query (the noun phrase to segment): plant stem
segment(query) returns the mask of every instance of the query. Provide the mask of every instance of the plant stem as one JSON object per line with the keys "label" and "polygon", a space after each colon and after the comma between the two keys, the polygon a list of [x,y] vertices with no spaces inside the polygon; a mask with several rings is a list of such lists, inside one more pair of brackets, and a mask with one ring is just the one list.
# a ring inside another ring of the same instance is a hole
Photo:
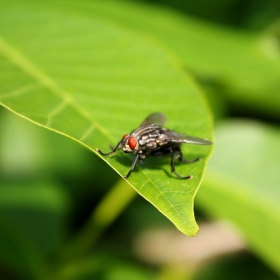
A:
{"label": "plant stem", "polygon": [[78,259],[82,256],[87,254],[91,250],[93,246],[101,235],[112,223],[121,213],[133,199],[137,193],[127,182],[123,180],[119,180],[107,194],[100,202],[95,209],[87,223],[85,225],[70,244],[66,247],[61,256],[60,260],[65,263],[65,262],[74,261]]}

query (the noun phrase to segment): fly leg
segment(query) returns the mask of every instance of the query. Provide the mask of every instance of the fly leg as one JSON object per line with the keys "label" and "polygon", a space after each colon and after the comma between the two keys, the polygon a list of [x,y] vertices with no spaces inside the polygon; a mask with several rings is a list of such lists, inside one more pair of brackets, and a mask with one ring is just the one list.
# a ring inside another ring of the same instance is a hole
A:
{"label": "fly leg", "polygon": [[181,149],[180,151],[180,148],[170,147],[171,159],[171,170],[178,178],[183,179],[191,179],[194,177],[191,175],[184,177],[183,177],[176,172],[175,169],[175,161],[174,163],[175,159],[176,153],[179,153],[179,157],[178,157],[180,161],[183,161]]}
{"label": "fly leg", "polygon": [[114,153],[120,148],[122,141],[122,140],[115,146],[117,147],[113,148],[111,152],[107,153],[100,152],[102,151],[98,149],[96,149],[97,152],[104,156],[109,155]]}
{"label": "fly leg", "polygon": [[134,170],[134,168],[139,158],[140,154],[137,154],[128,173],[126,176],[124,176],[125,179],[129,179],[128,178],[133,170]]}
{"label": "fly leg", "polygon": [[179,161],[184,163],[189,164],[199,161],[201,161],[201,158],[197,158],[193,160],[187,160],[183,159],[183,155],[179,147],[177,150],[176,148],[176,152],[174,149],[175,154],[177,151],[178,156],[177,154],[177,157]]}

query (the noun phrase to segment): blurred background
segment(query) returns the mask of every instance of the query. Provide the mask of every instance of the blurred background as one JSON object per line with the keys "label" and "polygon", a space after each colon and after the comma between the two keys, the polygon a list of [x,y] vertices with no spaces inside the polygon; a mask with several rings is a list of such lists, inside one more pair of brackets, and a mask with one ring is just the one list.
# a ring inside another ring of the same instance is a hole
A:
{"label": "blurred background", "polygon": [[[251,0],[147,1],[130,0],[126,2],[110,1],[112,21],[126,22],[129,11],[148,11],[152,17],[142,24],[164,44],[178,56],[187,72],[191,74],[205,94],[213,115],[215,148],[206,171],[204,180],[195,199],[195,215],[201,230],[197,238],[183,236],[157,209],[131,190],[131,203],[102,212],[100,232],[93,234],[93,248],[86,257],[78,255],[73,266],[61,265],[67,257],[67,245],[92,217],[92,211],[103,206],[99,203],[115,185],[128,191],[130,187],[104,162],[88,150],[67,138],[30,123],[1,107],[0,116],[0,279],[53,279],[53,271],[58,279],[179,279],[261,279],[280,279],[280,181],[279,177],[280,157],[280,0],[255,1]],[[168,30],[168,23],[159,21],[170,13],[169,20],[176,19],[178,29],[160,33],[160,28]],[[135,14],[135,22],[131,21],[131,27],[141,31]],[[114,9],[119,5],[128,9],[114,14]],[[95,7],[98,14],[103,10],[102,4]]]}

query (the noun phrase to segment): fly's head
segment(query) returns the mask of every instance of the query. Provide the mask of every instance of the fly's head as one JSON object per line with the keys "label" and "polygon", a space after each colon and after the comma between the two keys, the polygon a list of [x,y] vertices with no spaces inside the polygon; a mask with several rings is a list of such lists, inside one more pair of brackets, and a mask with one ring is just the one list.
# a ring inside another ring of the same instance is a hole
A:
{"label": "fly's head", "polygon": [[137,149],[138,151],[138,146],[139,146],[138,142],[136,138],[128,134],[125,134],[122,138],[122,150],[126,153],[136,153]]}

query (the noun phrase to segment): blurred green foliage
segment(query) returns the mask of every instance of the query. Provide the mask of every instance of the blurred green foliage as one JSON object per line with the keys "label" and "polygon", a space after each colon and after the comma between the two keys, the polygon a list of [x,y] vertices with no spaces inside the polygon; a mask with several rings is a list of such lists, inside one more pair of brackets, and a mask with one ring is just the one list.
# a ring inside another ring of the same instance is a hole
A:
{"label": "blurred green foliage", "polygon": [[[280,210],[279,206],[280,130],[280,4],[279,0],[259,1],[231,0],[197,1],[93,1],[57,1],[60,10],[67,16],[74,12],[82,19],[97,18],[109,26],[116,24],[135,34],[132,41],[143,37],[166,50],[181,70],[191,74],[195,82],[206,96],[213,112],[215,123],[215,148],[202,184],[196,196],[196,211],[199,222],[217,219],[227,220],[237,226],[246,241],[248,252],[213,260],[194,268],[185,263],[183,273],[180,265],[173,264],[172,279],[246,279],[251,276],[257,279],[279,279],[280,271]],[[138,259],[133,246],[139,235],[149,229],[159,227],[171,227],[170,222],[155,208],[135,193],[127,184],[120,182],[117,173],[98,157],[72,140],[37,126],[9,112],[0,107],[0,279],[7,279],[163,279],[169,279],[169,263],[154,264]],[[145,109],[145,99],[134,100],[131,94],[123,95],[127,103],[115,100],[113,93],[108,102],[113,107],[117,107],[118,115],[107,117],[114,127],[123,120],[118,132],[131,128],[135,122],[131,113]],[[15,88],[33,81],[22,74],[10,76],[14,69],[5,67],[9,64],[0,46],[0,67],[7,70],[0,72],[1,85],[6,85],[8,79]],[[79,61],[75,61],[82,82],[71,84],[58,69],[55,75],[71,89],[82,87],[86,91],[98,90],[83,85],[83,77],[88,71],[79,67]],[[4,15],[0,20],[0,42],[20,27],[13,25],[13,18],[6,19]],[[0,6],[13,12],[19,17],[23,5],[3,0]],[[159,101],[160,106],[150,105],[176,116],[175,109],[171,109],[172,99],[172,94],[168,100]],[[25,51],[30,54],[38,52],[36,64],[44,60],[40,56],[40,40],[34,40],[34,45]],[[25,12],[29,11],[30,25],[34,17],[31,0],[24,0]],[[70,57],[63,47],[63,37],[55,43],[64,50],[61,60],[69,61]],[[36,112],[27,107],[25,113],[33,113],[37,120],[41,119],[40,106]],[[157,85],[157,81],[151,79],[146,86],[148,92]],[[72,45],[83,38],[82,30],[76,29],[82,34],[72,38]],[[200,124],[194,117],[191,129],[194,133]],[[68,112],[60,126],[67,131]],[[115,79],[110,85],[117,91],[122,89]],[[50,36],[58,32],[55,25],[48,28]],[[185,104],[180,100],[175,100],[183,112]],[[74,31],[78,24],[69,20],[69,24]],[[122,172],[128,169],[127,163],[121,162]],[[106,116],[106,112],[99,106],[98,114]],[[126,105],[131,103],[136,105],[128,112]],[[107,198],[107,211],[103,212],[102,207]],[[39,97],[36,102],[47,103],[45,99]],[[137,61],[147,66],[150,61]],[[120,191],[117,195],[112,194],[112,189]],[[118,47],[128,43],[120,40]],[[167,67],[168,63],[163,61],[161,67]],[[131,84],[136,74],[131,73]],[[23,41],[19,32],[17,41]],[[1,94],[8,92],[10,88],[5,88]],[[129,65],[130,61],[124,61],[122,65]],[[159,67],[159,75],[165,75]],[[163,161],[164,166],[168,166],[169,162]],[[164,86],[169,87],[169,79]],[[45,56],[53,57],[51,52]],[[40,22],[36,26],[40,31]],[[99,143],[105,147],[108,143]],[[74,70],[69,66],[69,73]]]}

